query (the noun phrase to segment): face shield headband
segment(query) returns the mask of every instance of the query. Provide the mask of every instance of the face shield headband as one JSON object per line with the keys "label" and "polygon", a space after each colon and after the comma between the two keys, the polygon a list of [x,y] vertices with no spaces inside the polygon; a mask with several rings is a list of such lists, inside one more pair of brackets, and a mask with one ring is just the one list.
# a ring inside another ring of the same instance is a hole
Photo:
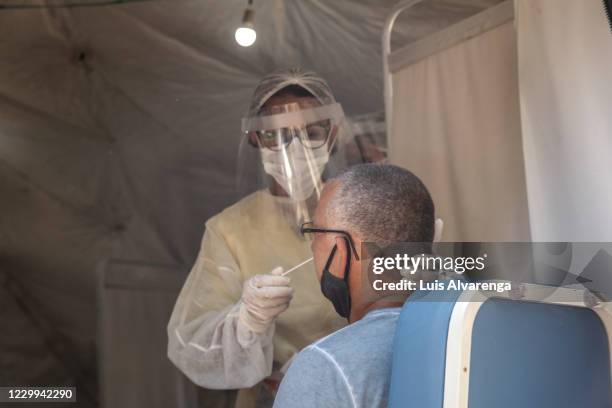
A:
{"label": "face shield headband", "polygon": [[339,103],[332,104],[274,114],[261,116],[246,117],[242,119],[242,129],[243,133],[272,130],[287,128],[300,128],[309,124],[329,120],[336,124],[344,119],[343,109]]}

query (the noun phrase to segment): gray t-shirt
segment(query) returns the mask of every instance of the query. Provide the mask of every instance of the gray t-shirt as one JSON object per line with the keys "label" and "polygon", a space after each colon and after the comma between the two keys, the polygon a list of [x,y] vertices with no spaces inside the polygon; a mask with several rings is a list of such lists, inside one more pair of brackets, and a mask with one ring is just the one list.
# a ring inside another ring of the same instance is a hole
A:
{"label": "gray t-shirt", "polygon": [[369,313],[362,319],[310,345],[299,353],[287,372],[281,384],[274,403],[274,407],[387,407],[391,367],[392,346],[397,321],[401,308],[376,309]]}

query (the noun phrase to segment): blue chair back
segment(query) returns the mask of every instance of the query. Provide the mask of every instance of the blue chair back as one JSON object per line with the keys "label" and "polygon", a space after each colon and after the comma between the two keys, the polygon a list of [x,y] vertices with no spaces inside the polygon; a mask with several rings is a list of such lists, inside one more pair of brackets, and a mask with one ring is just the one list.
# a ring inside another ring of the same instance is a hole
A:
{"label": "blue chair back", "polygon": [[[598,314],[588,308],[509,299],[491,298],[484,302],[478,310],[473,326],[470,354],[468,408],[512,408],[521,407],[554,408],[612,408],[610,355],[608,333]],[[389,407],[443,408],[446,367],[446,350],[451,316],[460,292],[416,292],[405,304],[399,318],[395,337],[389,403]]]}

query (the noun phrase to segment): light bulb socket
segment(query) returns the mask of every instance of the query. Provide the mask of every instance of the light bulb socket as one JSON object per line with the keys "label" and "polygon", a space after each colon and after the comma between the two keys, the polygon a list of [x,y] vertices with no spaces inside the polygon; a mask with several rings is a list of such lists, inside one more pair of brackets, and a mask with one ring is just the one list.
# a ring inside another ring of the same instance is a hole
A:
{"label": "light bulb socket", "polygon": [[251,8],[247,8],[244,13],[242,21],[242,25],[243,27],[254,28],[254,12]]}

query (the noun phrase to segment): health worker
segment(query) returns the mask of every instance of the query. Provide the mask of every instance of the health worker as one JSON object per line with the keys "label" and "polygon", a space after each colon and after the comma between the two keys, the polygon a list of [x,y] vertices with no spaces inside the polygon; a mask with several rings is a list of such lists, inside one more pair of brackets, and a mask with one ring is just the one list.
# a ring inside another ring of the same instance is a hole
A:
{"label": "health worker", "polygon": [[345,325],[346,321],[336,314],[333,307],[320,294],[320,287],[311,261],[285,277],[283,272],[311,258],[310,241],[299,234],[300,224],[311,220],[325,181],[351,164],[362,162],[359,147],[353,140],[341,106],[335,99],[327,83],[315,73],[292,69],[265,77],[255,89],[247,115],[242,121],[243,138],[238,153],[238,187],[243,199],[208,220],[197,259],[179,295],[168,325],[168,356],[175,365],[196,384],[209,389],[242,389],[254,386],[266,379],[280,379],[278,372],[297,353],[307,345]]}

